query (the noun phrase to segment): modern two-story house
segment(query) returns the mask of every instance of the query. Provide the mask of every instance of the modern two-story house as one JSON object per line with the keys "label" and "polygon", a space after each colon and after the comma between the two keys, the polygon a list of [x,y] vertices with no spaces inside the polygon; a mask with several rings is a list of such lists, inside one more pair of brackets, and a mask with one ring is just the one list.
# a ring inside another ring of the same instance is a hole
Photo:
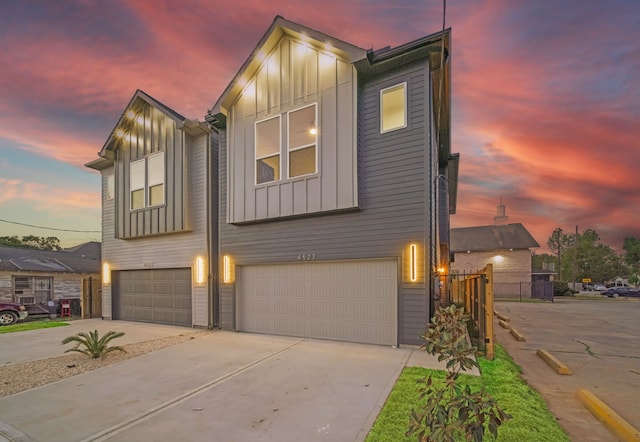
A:
{"label": "modern two-story house", "polygon": [[392,345],[417,342],[428,321],[441,286],[437,269],[447,265],[449,253],[442,255],[440,228],[448,229],[449,208],[456,210],[447,188],[456,189],[457,157],[450,152],[450,31],[431,35],[395,48],[368,51],[278,16],[205,118],[219,136],[219,226],[220,279],[218,309],[214,312],[216,324],[225,329]]}
{"label": "modern two-story house", "polygon": [[216,265],[211,253],[217,240],[216,212],[217,190],[217,154],[216,142],[209,128],[203,123],[189,120],[138,89],[129,102],[99,153],[99,158],[86,166],[100,171],[102,178],[102,274],[103,318],[153,322],[175,325],[210,327],[214,282],[209,280],[210,267]]}
{"label": "modern two-story house", "polygon": [[428,36],[394,48],[366,50],[278,16],[205,117],[206,124],[190,121],[138,90],[110,135],[97,160],[87,165],[103,172],[103,239],[104,311],[115,318],[390,345],[418,343],[443,288],[442,270],[448,268],[449,214],[455,212],[458,154],[451,155],[450,128],[450,30]]}

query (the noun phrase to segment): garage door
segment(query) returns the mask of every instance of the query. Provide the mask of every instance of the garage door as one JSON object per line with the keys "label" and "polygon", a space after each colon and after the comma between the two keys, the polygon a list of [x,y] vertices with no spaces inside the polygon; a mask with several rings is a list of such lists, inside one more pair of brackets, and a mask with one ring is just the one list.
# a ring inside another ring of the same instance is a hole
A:
{"label": "garage door", "polygon": [[114,319],[157,323],[164,324],[186,326],[192,326],[191,287],[191,269],[162,269],[127,271],[114,272],[113,291],[112,298]]}
{"label": "garage door", "polygon": [[329,339],[389,345],[397,345],[397,261],[353,261],[347,262],[307,263],[280,265],[242,266],[237,269],[237,313],[238,329],[244,331]]}

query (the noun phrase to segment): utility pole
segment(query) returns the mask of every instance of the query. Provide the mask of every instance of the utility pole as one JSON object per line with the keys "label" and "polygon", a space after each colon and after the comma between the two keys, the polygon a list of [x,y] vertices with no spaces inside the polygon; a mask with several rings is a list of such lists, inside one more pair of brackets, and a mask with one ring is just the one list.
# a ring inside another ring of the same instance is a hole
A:
{"label": "utility pole", "polygon": [[578,225],[576,225],[574,241],[574,249],[573,270],[573,286],[574,290],[575,290],[577,282],[576,281],[577,261],[578,243]]}

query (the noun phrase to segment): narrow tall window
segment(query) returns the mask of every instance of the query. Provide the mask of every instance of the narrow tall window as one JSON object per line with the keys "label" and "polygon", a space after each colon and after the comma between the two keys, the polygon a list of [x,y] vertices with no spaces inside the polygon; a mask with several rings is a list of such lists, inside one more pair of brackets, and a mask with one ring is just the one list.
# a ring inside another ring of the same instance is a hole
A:
{"label": "narrow tall window", "polygon": [[164,204],[164,194],[165,168],[164,153],[162,152],[148,157],[148,181],[149,197],[148,204],[150,207]]}
{"label": "narrow tall window", "polygon": [[260,184],[280,180],[280,148],[281,142],[280,115],[273,118],[256,123],[256,142],[255,146],[256,170],[256,184]]}
{"label": "narrow tall window", "polygon": [[137,210],[145,208],[145,192],[146,170],[146,159],[142,159],[130,163],[130,204],[131,210]]}
{"label": "narrow tall window", "polygon": [[406,82],[381,90],[380,95],[380,106],[381,124],[380,131],[383,133],[403,128],[407,126],[406,95],[406,89],[407,83]]}
{"label": "narrow tall window", "polygon": [[317,171],[317,138],[318,134],[316,105],[314,104],[288,113],[288,165],[289,163],[288,174],[289,178],[312,174]]}
{"label": "narrow tall window", "polygon": [[110,174],[106,176],[106,199],[109,200],[113,200],[115,195],[115,183],[114,174]]}

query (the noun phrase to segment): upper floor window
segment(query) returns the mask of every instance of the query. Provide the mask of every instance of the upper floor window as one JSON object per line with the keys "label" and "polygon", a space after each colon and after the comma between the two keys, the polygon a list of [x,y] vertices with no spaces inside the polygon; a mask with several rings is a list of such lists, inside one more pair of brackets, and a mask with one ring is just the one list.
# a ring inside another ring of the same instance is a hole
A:
{"label": "upper floor window", "polygon": [[165,170],[164,151],[130,163],[130,203],[131,210],[137,210],[164,204],[164,192]]}
{"label": "upper floor window", "polygon": [[[255,181],[257,185],[276,181],[282,179],[281,166],[284,162],[286,173],[284,178],[292,178],[317,173],[317,140],[318,136],[317,119],[317,104],[310,105],[288,112],[284,124],[280,115],[257,122],[255,126]],[[283,143],[283,129],[286,136],[286,143]]]}
{"label": "upper floor window", "polygon": [[255,138],[256,178],[256,184],[260,184],[280,180],[280,153],[281,139],[280,116],[276,116],[256,123]]}
{"label": "upper floor window", "polygon": [[407,100],[406,91],[407,83],[405,82],[381,90],[380,95],[380,107],[381,123],[380,132],[383,133],[407,127],[407,113],[406,106]]}
{"label": "upper floor window", "polygon": [[316,104],[311,105],[288,113],[288,176],[291,178],[315,173],[317,169],[317,121]]}

